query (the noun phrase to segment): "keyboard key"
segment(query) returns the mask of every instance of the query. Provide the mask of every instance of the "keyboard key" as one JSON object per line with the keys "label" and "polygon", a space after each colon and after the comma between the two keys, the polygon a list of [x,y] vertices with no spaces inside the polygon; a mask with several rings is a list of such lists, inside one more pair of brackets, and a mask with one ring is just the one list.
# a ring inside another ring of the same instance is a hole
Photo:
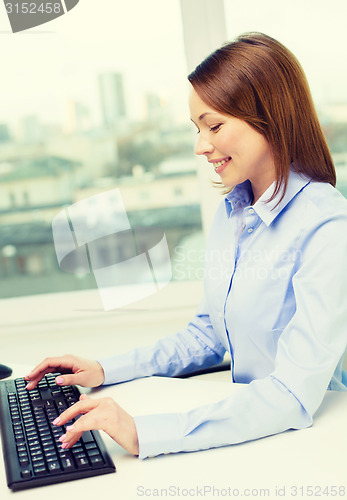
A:
{"label": "keyboard key", "polygon": [[42,451],[38,446],[36,450],[32,450],[31,448],[31,456],[34,457],[38,456],[42,456]]}
{"label": "keyboard key", "polygon": [[73,463],[71,458],[62,458],[61,460],[62,466],[64,470],[73,470],[75,469],[75,465]]}
{"label": "keyboard key", "polygon": [[50,472],[57,471],[61,469],[60,465],[58,461],[52,461],[52,462],[47,463],[48,469]]}
{"label": "keyboard key", "polygon": [[75,455],[76,455],[82,452],[83,452],[83,448],[79,445],[79,442],[77,442],[71,449],[71,450],[74,456]]}
{"label": "keyboard key", "polygon": [[56,402],[58,410],[63,410],[67,409],[67,405],[65,401],[60,399],[57,399]]}
{"label": "keyboard key", "polygon": [[40,441],[39,440],[34,438],[30,438],[29,440],[28,438],[29,447],[33,446],[40,445]]}
{"label": "keyboard key", "polygon": [[50,438],[51,434],[50,432],[49,429],[45,430],[47,429],[44,430],[40,432],[40,436],[41,438],[49,436]]}
{"label": "keyboard key", "polygon": [[32,437],[36,437],[37,439],[38,435],[38,433],[35,429],[34,431],[28,432],[27,431],[27,436],[28,438]]}
{"label": "keyboard key", "polygon": [[33,446],[29,446],[30,452],[31,453],[36,451],[40,451],[42,450],[40,445],[37,445]]}
{"label": "keyboard key", "polygon": [[34,468],[34,472],[36,476],[42,476],[46,474],[47,470],[45,466],[39,466],[41,467]]}
{"label": "keyboard key", "polygon": [[101,456],[102,455],[97,455],[90,458],[92,465],[94,465],[94,466],[103,464],[103,460]]}
{"label": "keyboard key", "polygon": [[35,468],[36,469],[42,467],[46,467],[45,461],[43,460],[38,460],[37,462],[36,460],[34,464],[33,464]]}
{"label": "keyboard key", "polygon": [[48,454],[46,453],[54,450],[55,450],[55,447],[53,443],[52,444],[46,443],[44,444],[43,445],[43,449],[45,454]]}
{"label": "keyboard key", "polygon": [[94,442],[94,439],[92,433],[89,431],[85,431],[82,436],[81,438],[84,443],[87,443]]}
{"label": "keyboard key", "polygon": [[31,477],[31,470],[29,469],[25,469],[21,471],[21,474],[22,478],[27,479]]}
{"label": "keyboard key", "polygon": [[81,469],[86,468],[89,466],[89,463],[87,458],[81,457],[76,459],[76,463],[77,467]]}
{"label": "keyboard key", "polygon": [[44,405],[44,401],[38,396],[33,398],[32,399],[32,404],[34,408],[39,407],[45,406]]}
{"label": "keyboard key", "polygon": [[30,432],[35,432],[36,430],[36,428],[34,424],[33,426],[33,422],[29,422],[31,423],[24,423],[25,430],[27,434]]}
{"label": "keyboard key", "polygon": [[58,449],[58,453],[60,458],[70,458],[72,457],[71,453],[67,450],[62,448],[60,444],[60,447]]}
{"label": "keyboard key", "polygon": [[97,444],[96,446],[95,442],[91,443],[87,443],[85,446],[86,449],[89,450],[97,448]]}
{"label": "keyboard key", "polygon": [[88,457],[96,456],[100,454],[98,448],[94,448],[96,449],[87,450]]}

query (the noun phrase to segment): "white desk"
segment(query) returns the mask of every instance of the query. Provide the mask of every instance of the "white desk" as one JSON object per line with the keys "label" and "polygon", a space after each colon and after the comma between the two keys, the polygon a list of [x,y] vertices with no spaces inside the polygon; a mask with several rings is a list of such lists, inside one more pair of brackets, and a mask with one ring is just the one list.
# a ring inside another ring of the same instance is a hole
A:
{"label": "white desk", "polygon": [[[0,458],[0,499],[17,498],[27,500],[95,499],[112,500],[136,500],[140,498],[230,498],[236,497],[295,498],[294,493],[297,486],[297,498],[331,498],[322,494],[325,487],[337,487],[337,498],[347,498],[346,454],[347,446],[346,418],[347,412],[347,393],[328,392],[311,428],[299,431],[293,431],[247,443],[199,452],[166,455],[142,461],[128,454],[106,435],[102,434],[117,468],[117,473],[13,493],[7,488],[2,454]],[[95,397],[112,396],[132,414],[142,414],[154,412],[183,411],[198,405],[219,400],[240,387],[227,382],[217,382],[195,379],[170,379],[155,377],[92,391]],[[338,487],[345,487],[345,496],[340,495]],[[225,380],[228,375],[224,372],[216,375]],[[17,369],[14,375],[24,375]],[[313,487],[311,496],[309,487]]]}

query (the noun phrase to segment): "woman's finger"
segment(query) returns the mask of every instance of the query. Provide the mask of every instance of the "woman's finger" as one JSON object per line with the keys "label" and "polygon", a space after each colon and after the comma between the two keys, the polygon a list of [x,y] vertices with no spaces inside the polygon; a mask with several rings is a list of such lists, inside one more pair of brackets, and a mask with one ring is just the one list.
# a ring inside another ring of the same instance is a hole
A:
{"label": "woman's finger", "polygon": [[95,430],[95,420],[91,414],[93,414],[93,410],[87,413],[74,422],[72,425],[66,426],[66,433],[62,435],[59,440],[62,444],[64,449],[69,448],[75,444],[81,437],[85,431]]}
{"label": "woman's finger", "polygon": [[58,417],[53,421],[53,425],[59,425],[57,426],[63,425],[74,418],[75,418],[79,415],[84,414],[90,411],[98,405],[98,401],[88,398],[89,399],[79,401],[66,410]]}
{"label": "woman's finger", "polygon": [[23,378],[28,382],[27,387],[28,390],[35,388],[38,383],[46,374],[51,373],[63,371],[72,369],[72,361],[70,356],[63,356],[59,357],[49,357],[37,365],[29,374]]}
{"label": "woman's finger", "polygon": [[67,432],[60,437],[59,440],[62,444],[62,448],[64,449],[71,448],[81,437],[83,433],[84,432]]}

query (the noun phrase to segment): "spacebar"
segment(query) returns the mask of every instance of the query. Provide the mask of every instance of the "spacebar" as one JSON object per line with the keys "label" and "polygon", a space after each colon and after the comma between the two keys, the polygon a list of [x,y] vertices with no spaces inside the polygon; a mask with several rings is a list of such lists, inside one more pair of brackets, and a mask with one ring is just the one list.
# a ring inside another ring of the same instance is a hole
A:
{"label": "spacebar", "polygon": [[36,400],[32,400],[32,406],[35,407],[41,407],[45,406],[45,401],[41,399],[34,399]]}

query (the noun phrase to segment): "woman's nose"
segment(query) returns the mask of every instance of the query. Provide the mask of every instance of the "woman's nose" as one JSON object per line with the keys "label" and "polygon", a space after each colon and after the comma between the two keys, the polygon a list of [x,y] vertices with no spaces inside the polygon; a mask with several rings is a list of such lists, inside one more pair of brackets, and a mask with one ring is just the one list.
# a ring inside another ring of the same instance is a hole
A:
{"label": "woman's nose", "polygon": [[200,133],[198,137],[198,140],[196,144],[195,151],[196,154],[199,155],[209,154],[213,152],[214,146]]}

